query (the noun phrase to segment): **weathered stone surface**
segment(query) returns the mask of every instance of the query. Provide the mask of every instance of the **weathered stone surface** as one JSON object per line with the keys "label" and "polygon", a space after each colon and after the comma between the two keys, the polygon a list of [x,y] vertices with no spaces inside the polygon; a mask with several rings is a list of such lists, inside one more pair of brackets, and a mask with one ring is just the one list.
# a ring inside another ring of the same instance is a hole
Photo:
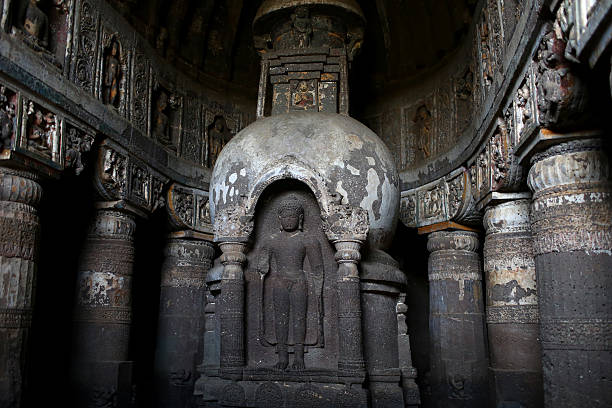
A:
{"label": "weathered stone surface", "polygon": [[206,303],[206,290],[205,286],[206,274],[211,267],[214,254],[213,244],[207,241],[170,238],[167,243],[162,271],[160,310],[155,368],[157,386],[156,393],[159,407],[187,406],[192,399],[194,382],[197,378],[196,366],[201,362],[201,344],[204,334],[203,316]]}
{"label": "weathered stone surface", "polygon": [[132,386],[131,367],[132,363],[128,360],[128,351],[132,313],[132,296],[131,291],[134,253],[133,238],[136,224],[133,215],[115,210],[102,209],[97,211],[91,226],[81,257],[77,282],[74,317],[75,331],[73,355],[73,381],[78,395],[79,405],[101,398],[102,394],[109,394],[118,406],[126,406],[131,400]]}
{"label": "weathered stone surface", "polygon": [[37,266],[37,258],[40,223],[37,210],[42,194],[42,189],[35,175],[27,172],[0,167],[0,348],[0,407],[20,407],[27,370],[27,352],[29,344],[29,335],[31,324]]}
{"label": "weathered stone surface", "polygon": [[545,406],[588,404],[592,406],[605,406],[611,404],[612,396],[606,379],[611,376],[612,358],[610,326],[612,310],[608,300],[610,290],[612,265],[612,205],[608,158],[602,149],[600,140],[594,139],[559,144],[535,156],[529,174],[529,185],[534,194],[531,210],[531,219],[540,303],[540,325],[543,353],[543,369]]}
{"label": "weathered stone surface", "polygon": [[[483,297],[480,259],[477,252],[479,245],[477,233],[459,231],[443,231],[430,234],[428,241],[429,258],[430,310],[431,369],[430,377],[434,407],[487,407],[487,364]],[[457,342],[458,337],[462,342]]]}
{"label": "weathered stone surface", "polygon": [[529,407],[540,407],[543,402],[541,372],[541,363],[536,274],[529,218],[529,200],[517,200],[486,208],[484,219],[484,225],[487,233],[484,245],[484,271],[486,275],[486,307],[490,360],[491,380],[496,406],[507,404],[519,404]]}

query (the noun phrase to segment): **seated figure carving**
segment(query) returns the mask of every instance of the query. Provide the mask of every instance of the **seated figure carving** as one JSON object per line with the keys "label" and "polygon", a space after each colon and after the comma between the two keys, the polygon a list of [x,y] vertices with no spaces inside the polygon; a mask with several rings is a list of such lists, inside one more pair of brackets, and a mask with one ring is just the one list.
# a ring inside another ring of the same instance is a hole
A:
{"label": "seated figure carving", "polygon": [[[288,367],[289,359],[288,347],[289,343],[289,330],[292,329],[292,342],[295,353],[292,369],[300,370],[305,368],[304,359],[304,346],[306,338],[308,305],[309,277],[315,294],[320,297],[324,272],[321,249],[318,241],[307,234],[303,230],[304,210],[301,203],[293,197],[289,197],[281,202],[278,208],[278,214],[280,225],[280,231],[269,236],[263,245],[257,269],[262,278],[269,273],[271,286],[274,317],[274,330],[276,338],[276,348],[278,355],[278,361],[274,368],[284,370]],[[310,275],[305,270],[305,263],[307,259],[310,266]]]}

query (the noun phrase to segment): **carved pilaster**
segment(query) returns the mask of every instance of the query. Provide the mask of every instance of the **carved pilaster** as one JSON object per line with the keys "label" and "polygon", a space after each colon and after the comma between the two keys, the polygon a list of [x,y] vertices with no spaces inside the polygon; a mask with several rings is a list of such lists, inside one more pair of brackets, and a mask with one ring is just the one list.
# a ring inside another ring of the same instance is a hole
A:
{"label": "carved pilaster", "polygon": [[206,297],[205,278],[212,264],[215,249],[211,241],[170,237],[165,250],[165,260],[162,266],[162,275],[157,347],[155,368],[158,397],[158,406],[167,407],[186,406],[191,399],[196,378],[196,365],[201,362],[200,344],[203,336],[203,320]]}
{"label": "carved pilaster", "polygon": [[458,231],[442,231],[429,234],[428,248],[430,252],[429,263],[430,309],[431,375],[432,393],[436,407],[475,407],[486,406],[487,368],[481,276],[481,263],[477,252],[479,245],[478,235],[472,232]]}
{"label": "carved pilaster", "polygon": [[484,269],[486,276],[486,304],[488,335],[492,376],[495,394],[496,406],[512,403],[528,406],[542,406],[541,356],[540,352],[535,262],[529,220],[529,200],[523,199],[488,207],[484,216],[484,225],[487,233],[484,245]]}
{"label": "carved pilaster", "polygon": [[606,379],[612,376],[612,348],[611,343],[612,311],[609,300],[611,288],[612,254],[612,204],[609,160],[602,148],[601,139],[589,139],[559,144],[534,156],[527,183],[534,193],[531,211],[531,219],[540,304],[540,326],[543,354],[543,370],[545,405],[549,407],[582,405],[605,406],[612,403],[612,397]]}
{"label": "carved pilaster", "polygon": [[335,259],[338,264],[337,282],[339,299],[338,306],[338,321],[339,343],[338,370],[341,376],[361,378],[365,375],[365,364],[363,354],[361,318],[360,284],[359,273],[357,266],[361,258],[360,251],[361,245],[365,241],[369,228],[367,212],[360,208],[347,205],[334,205],[331,212],[325,218],[323,227],[329,240],[334,244],[336,250]]}
{"label": "carved pilaster", "polygon": [[247,260],[246,256],[247,242],[253,230],[253,218],[245,215],[244,208],[236,207],[228,207],[216,215],[214,226],[215,238],[222,252],[221,261],[224,267],[222,277],[219,311],[221,332],[220,359],[221,377],[239,379],[242,375],[242,369],[245,364],[244,344],[244,268]]}
{"label": "carved pilaster", "polygon": [[74,315],[75,330],[73,380],[78,388],[80,404],[92,404],[99,399],[100,393],[111,393],[113,402],[121,406],[127,406],[131,398],[132,387],[131,380],[132,362],[128,361],[128,347],[132,316],[132,304],[131,293],[134,251],[133,239],[136,225],[134,216],[114,209],[99,209],[91,225],[81,256],[77,281]]}
{"label": "carved pilaster", "polygon": [[20,407],[23,388],[23,382],[27,363],[26,354],[32,313],[40,223],[36,209],[41,199],[42,189],[36,176],[31,173],[0,167],[0,345],[0,407]]}

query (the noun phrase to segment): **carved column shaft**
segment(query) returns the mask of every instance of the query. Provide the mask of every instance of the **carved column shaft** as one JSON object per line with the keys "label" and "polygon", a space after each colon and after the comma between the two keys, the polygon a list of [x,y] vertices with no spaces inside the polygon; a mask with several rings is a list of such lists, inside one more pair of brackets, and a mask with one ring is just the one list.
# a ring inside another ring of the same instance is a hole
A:
{"label": "carved column shaft", "polygon": [[533,157],[528,183],[534,193],[531,211],[531,218],[540,304],[540,326],[543,354],[544,397],[546,406],[610,406],[612,402],[612,389],[608,380],[612,377],[612,354],[611,350],[612,304],[609,299],[612,287],[612,204],[609,161],[598,139],[561,143]]}
{"label": "carved column shaft", "polygon": [[359,274],[357,265],[361,257],[359,251],[361,243],[357,241],[334,241],[336,251],[335,260],[339,263],[338,274],[338,293],[339,297],[338,310],[339,351],[338,364],[339,375],[352,376],[362,376],[365,371],[365,364],[363,356],[362,341],[360,286]]}
{"label": "carved column shaft", "polygon": [[109,401],[123,407],[131,398],[131,379],[132,363],[128,360],[128,347],[132,316],[131,281],[132,283],[134,250],[133,241],[135,222],[134,216],[115,210],[102,209],[97,211],[82,252],[76,289],[74,357],[75,365],[73,372],[75,383],[79,389],[79,397],[98,402]]}
{"label": "carved column shaft", "polygon": [[24,376],[27,362],[26,355],[32,312],[37,264],[37,250],[40,224],[36,209],[42,195],[42,190],[35,175],[25,172],[0,167],[0,407],[20,407]]}
{"label": "carved column shaft", "polygon": [[221,346],[221,359],[220,364],[222,377],[229,377],[241,376],[242,369],[245,364],[244,349],[244,277],[243,267],[246,262],[246,243],[222,242],[219,245],[223,253],[221,259],[224,268],[221,286],[220,311]]}
{"label": "carved column shaft", "polygon": [[484,224],[487,233],[484,245],[484,269],[486,276],[486,297],[487,321],[491,368],[495,394],[495,406],[513,403],[528,407],[537,407],[542,405],[541,355],[540,351],[538,317],[538,306],[535,264],[529,220],[529,200],[517,200],[487,208],[484,217]]}
{"label": "carved column shaft", "polygon": [[170,238],[165,249],[165,260],[162,266],[162,276],[160,300],[160,310],[155,370],[158,385],[159,399],[159,406],[167,407],[186,406],[192,397],[194,381],[196,380],[196,365],[200,363],[199,347],[203,334],[203,319],[206,291],[205,287],[206,273],[211,267],[214,254],[213,244],[206,240]]}
{"label": "carved column shaft", "polygon": [[481,264],[477,251],[479,244],[478,235],[472,232],[458,231],[442,231],[429,234],[428,249],[431,253],[429,259],[430,310],[431,374],[432,393],[435,399],[435,406],[444,407],[486,407],[487,373],[487,363],[481,278]]}

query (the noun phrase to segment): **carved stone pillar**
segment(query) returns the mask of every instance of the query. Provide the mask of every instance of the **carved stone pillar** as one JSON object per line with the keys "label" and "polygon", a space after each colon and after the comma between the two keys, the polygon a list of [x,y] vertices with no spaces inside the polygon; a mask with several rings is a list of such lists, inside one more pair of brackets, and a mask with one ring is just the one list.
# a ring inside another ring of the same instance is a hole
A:
{"label": "carved stone pillar", "polygon": [[98,209],[82,251],[76,287],[74,357],[73,380],[78,388],[79,404],[126,406],[131,402],[132,382],[132,362],[128,361],[128,347],[132,315],[131,283],[132,279],[134,250],[133,239],[135,228],[135,216],[113,209]]}
{"label": "carved stone pillar", "polygon": [[202,361],[199,349],[203,334],[203,320],[206,291],[205,284],[206,274],[212,265],[214,250],[212,242],[201,239],[190,239],[175,237],[176,233],[169,238],[165,251],[165,260],[162,266],[162,276],[160,300],[160,310],[155,369],[159,395],[158,405],[162,407],[188,406],[192,398],[194,383],[196,379],[196,366]]}
{"label": "carved stone pillar", "polygon": [[36,208],[41,199],[42,189],[36,176],[31,173],[0,167],[0,407],[20,407],[24,376],[27,362],[26,355],[32,312],[37,264],[37,250],[40,226]]}
{"label": "carved stone pillar", "polygon": [[244,319],[244,270],[247,260],[246,254],[247,248],[247,242],[253,230],[253,220],[251,216],[246,216],[244,208],[236,207],[230,207],[217,214],[214,227],[215,235],[215,240],[218,244],[222,252],[221,261],[224,267],[222,275],[220,300],[218,309],[220,318],[220,374],[222,378],[233,379],[240,379],[245,362]]}
{"label": "carved stone pillar", "polygon": [[612,304],[609,299],[612,288],[612,204],[609,161],[598,138],[559,144],[534,156],[527,183],[534,193],[531,211],[531,218],[540,304],[540,326],[543,354],[544,401],[546,407],[567,406],[581,406],[600,407],[612,405],[612,390],[609,380],[612,376],[612,355],[611,350]]}
{"label": "carved stone pillar", "polygon": [[431,374],[432,394],[435,398],[434,405],[440,407],[485,407],[487,403],[487,362],[481,277],[481,263],[477,252],[479,245],[478,236],[475,232],[457,231],[440,231],[429,234],[428,249],[431,253],[429,259],[430,310]]}
{"label": "carved stone pillar", "polygon": [[512,404],[528,407],[538,407],[542,405],[541,355],[539,339],[538,312],[535,264],[529,220],[529,209],[530,201],[523,199],[508,202],[487,208],[484,217],[486,232],[484,247],[484,269],[486,276],[486,308],[492,382],[495,396],[495,406],[502,406]]}
{"label": "carved stone pillar", "polygon": [[360,296],[360,282],[358,264],[361,258],[360,251],[361,245],[365,240],[369,229],[367,212],[360,208],[347,205],[337,205],[332,208],[331,214],[326,217],[323,227],[329,240],[334,244],[336,250],[335,259],[339,266],[337,274],[338,302],[338,326],[339,340],[338,375],[349,378],[354,377],[358,383],[365,375],[365,363],[363,353],[361,301]]}
{"label": "carved stone pillar", "polygon": [[245,253],[247,248],[245,243],[220,242],[219,245],[223,253],[221,259],[224,268],[221,286],[220,313],[221,339],[221,355],[220,362],[221,376],[225,378],[240,378],[242,374],[242,369],[245,364],[244,347],[244,273],[243,269],[247,259]]}

